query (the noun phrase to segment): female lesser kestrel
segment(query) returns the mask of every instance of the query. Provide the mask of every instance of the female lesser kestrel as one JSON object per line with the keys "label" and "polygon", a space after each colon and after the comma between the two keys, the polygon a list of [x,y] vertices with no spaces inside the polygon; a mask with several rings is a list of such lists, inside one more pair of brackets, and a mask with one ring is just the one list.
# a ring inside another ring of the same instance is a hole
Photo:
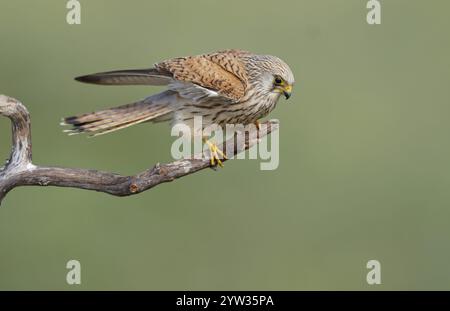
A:
{"label": "female lesser kestrel", "polygon": [[[226,50],[208,54],[170,59],[156,64],[150,69],[124,70],[98,73],[75,78],[82,82],[105,85],[166,85],[168,89],[137,102],[91,113],[65,118],[63,124],[73,126],[68,132],[73,134],[85,132],[94,135],[104,134],[146,121],[158,122],[171,120],[173,125],[183,123],[193,127],[194,116],[201,116],[204,127],[215,123],[221,126],[228,124],[258,124],[258,120],[273,110],[281,94],[288,99],[291,95],[294,77],[288,65],[277,57],[268,55],[259,55],[240,50]],[[223,155],[216,145],[207,141],[211,151],[211,162],[221,164],[218,154]]]}

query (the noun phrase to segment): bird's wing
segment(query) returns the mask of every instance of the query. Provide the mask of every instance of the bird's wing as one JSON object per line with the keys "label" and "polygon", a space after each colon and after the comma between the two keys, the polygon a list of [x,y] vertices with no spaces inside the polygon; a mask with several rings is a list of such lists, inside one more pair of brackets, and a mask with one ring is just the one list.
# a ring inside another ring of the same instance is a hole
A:
{"label": "bird's wing", "polygon": [[174,81],[169,84],[169,88],[177,92],[182,96],[196,100],[208,97],[221,97],[230,101],[238,101],[245,95],[248,83],[245,65],[242,60],[242,56],[248,54],[248,52],[237,50],[227,50],[208,54],[195,56],[176,58],[164,61],[155,65],[155,69],[162,72],[168,72],[172,74]]}
{"label": "bird's wing", "polygon": [[169,90],[175,91],[182,97],[193,101],[198,103],[205,100],[216,99],[220,100],[221,102],[232,101],[232,100],[219,94],[219,93],[213,90],[205,88],[197,84],[190,82],[184,82],[175,80],[168,85]]}
{"label": "bird's wing", "polygon": [[250,54],[249,52],[238,50],[225,50],[214,53],[170,59],[156,64],[153,68],[145,69],[120,70],[97,73],[74,78],[78,81],[88,83],[106,85],[169,85],[169,89],[178,92],[180,96],[198,101],[204,98],[216,97],[221,99],[235,102],[240,100],[246,93],[248,83],[245,65],[242,60],[242,56]]}
{"label": "bird's wing", "polygon": [[107,85],[166,85],[173,81],[172,74],[168,72],[155,69],[156,68],[151,68],[147,69],[140,69],[120,70],[105,72],[96,73],[78,77],[75,78],[77,81],[94,84]]}

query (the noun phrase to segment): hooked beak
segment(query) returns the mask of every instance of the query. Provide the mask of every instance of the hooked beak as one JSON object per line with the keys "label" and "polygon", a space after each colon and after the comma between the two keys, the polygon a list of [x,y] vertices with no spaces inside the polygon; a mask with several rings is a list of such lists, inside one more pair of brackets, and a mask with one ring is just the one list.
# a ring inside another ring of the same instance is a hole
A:
{"label": "hooked beak", "polygon": [[288,99],[291,97],[292,91],[292,87],[291,85],[287,85],[283,90],[283,94],[287,100]]}

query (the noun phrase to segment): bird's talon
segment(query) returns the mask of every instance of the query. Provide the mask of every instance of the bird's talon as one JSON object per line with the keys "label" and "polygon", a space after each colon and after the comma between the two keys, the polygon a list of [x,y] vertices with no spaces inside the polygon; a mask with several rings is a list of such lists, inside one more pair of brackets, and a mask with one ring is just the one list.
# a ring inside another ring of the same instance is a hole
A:
{"label": "bird's talon", "polygon": [[225,153],[216,146],[217,150],[216,148],[216,151],[223,159],[228,159]]}
{"label": "bird's talon", "polygon": [[221,167],[225,167],[224,166],[222,162],[219,158],[215,159],[217,160],[217,164]]}
{"label": "bird's talon", "polygon": [[223,152],[223,151],[218,148],[216,144],[209,142],[211,141],[205,140],[205,143],[207,143],[209,148],[210,154],[210,165],[213,167],[219,166],[222,167],[224,166],[222,161],[219,155],[224,159],[227,159],[226,155]]}

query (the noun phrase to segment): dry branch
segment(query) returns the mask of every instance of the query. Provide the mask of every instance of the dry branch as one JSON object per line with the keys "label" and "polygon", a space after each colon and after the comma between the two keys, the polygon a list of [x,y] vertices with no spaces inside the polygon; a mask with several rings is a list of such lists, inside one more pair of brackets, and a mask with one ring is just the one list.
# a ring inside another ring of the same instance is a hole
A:
{"label": "dry branch", "polygon": [[[161,183],[168,182],[210,167],[210,159],[203,158],[184,159],[165,164],[157,164],[153,167],[133,176],[124,176],[114,173],[85,169],[37,166],[32,163],[31,126],[29,113],[24,105],[16,99],[0,94],[0,115],[10,118],[12,125],[12,149],[10,157],[5,166],[0,168],[0,203],[9,191],[16,187],[23,186],[49,186],[70,187],[98,191],[117,196],[126,196],[139,193],[149,189]],[[244,136],[239,135],[224,142],[223,149],[228,158],[232,158],[239,153],[248,149],[258,143],[258,139],[279,128],[277,123],[271,120],[261,124],[260,130],[256,133]]]}

